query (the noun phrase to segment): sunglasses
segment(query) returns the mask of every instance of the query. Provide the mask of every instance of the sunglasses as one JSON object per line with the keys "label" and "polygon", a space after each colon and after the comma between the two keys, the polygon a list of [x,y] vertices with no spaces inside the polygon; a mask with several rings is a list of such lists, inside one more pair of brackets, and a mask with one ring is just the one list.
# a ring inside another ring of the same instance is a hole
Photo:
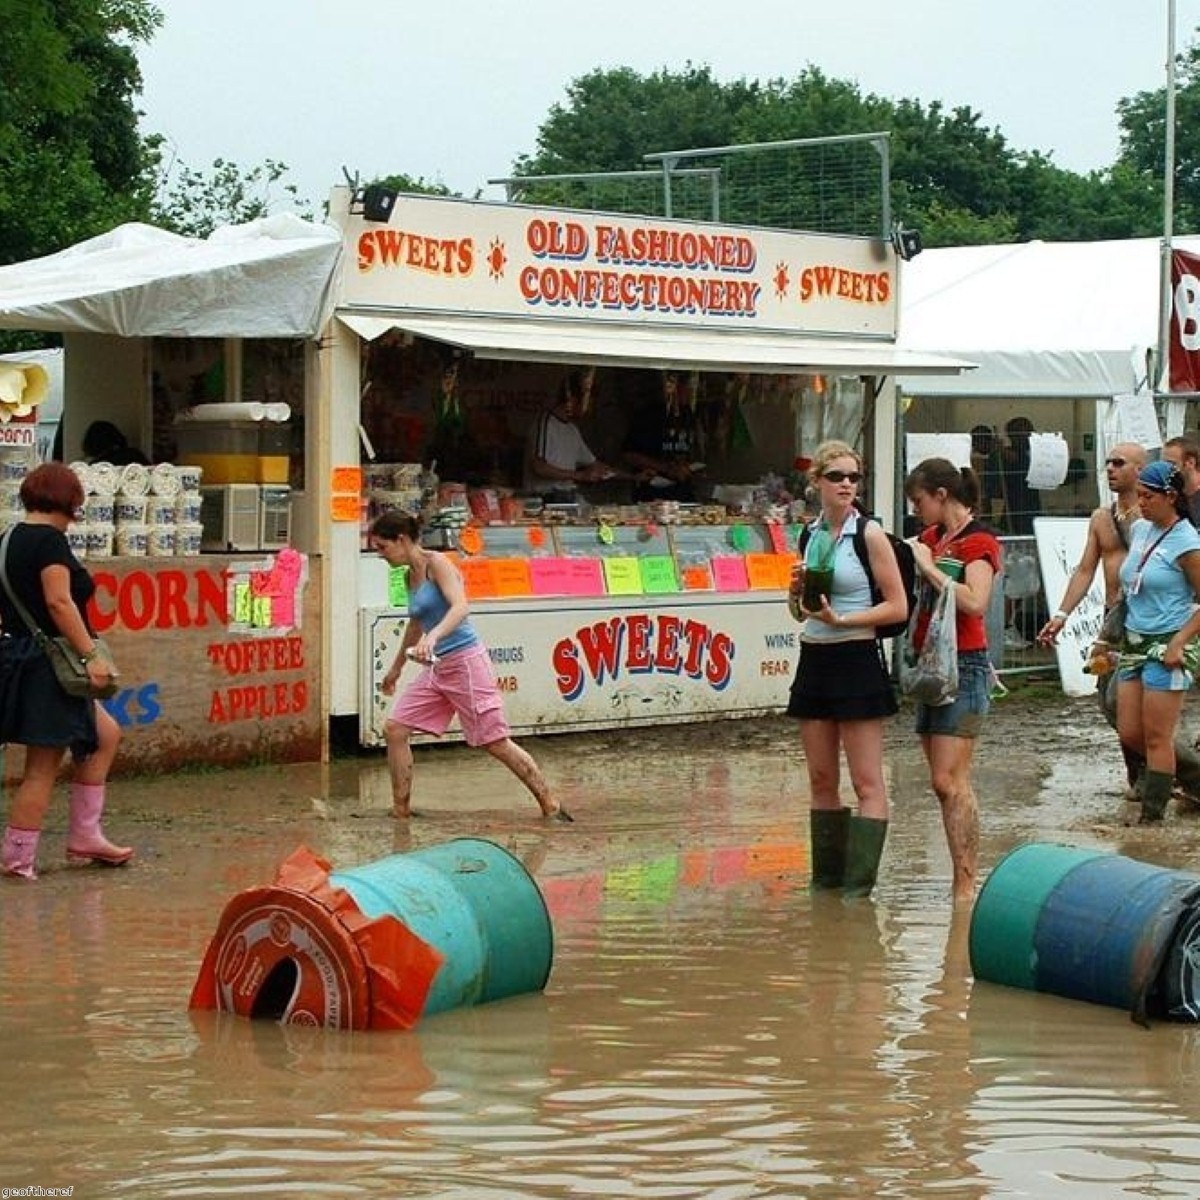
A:
{"label": "sunglasses", "polygon": [[852,484],[858,484],[862,478],[862,473],[855,471],[848,472],[836,469],[832,469],[823,473],[821,478],[834,483],[850,482]]}
{"label": "sunglasses", "polygon": [[1119,469],[1125,467],[1129,463],[1127,459],[1119,457],[1111,457],[1106,460],[1105,465],[1114,467]]}

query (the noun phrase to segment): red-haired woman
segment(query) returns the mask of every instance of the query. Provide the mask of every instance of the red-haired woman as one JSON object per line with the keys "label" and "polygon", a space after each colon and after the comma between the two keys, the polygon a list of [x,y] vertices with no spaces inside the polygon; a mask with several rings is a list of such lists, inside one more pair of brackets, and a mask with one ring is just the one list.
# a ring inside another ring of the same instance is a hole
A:
{"label": "red-haired woman", "polygon": [[11,803],[0,859],[0,868],[8,875],[35,880],[38,842],[65,751],[73,755],[67,858],[119,866],[131,859],[134,850],[109,843],[101,831],[107,776],[119,745],[120,727],[96,700],[69,696],[59,684],[48,657],[20,615],[9,592],[14,593],[39,629],[49,636],[64,636],[83,662],[94,685],[101,688],[115,676],[114,666],[100,654],[87,620],[86,605],[95,588],[90,575],[71,552],[65,532],[84,502],[83,488],[76,474],[61,463],[45,463],[27,474],[19,492],[26,518],[3,535],[2,563],[7,582],[0,590],[0,741],[25,746],[25,773]]}

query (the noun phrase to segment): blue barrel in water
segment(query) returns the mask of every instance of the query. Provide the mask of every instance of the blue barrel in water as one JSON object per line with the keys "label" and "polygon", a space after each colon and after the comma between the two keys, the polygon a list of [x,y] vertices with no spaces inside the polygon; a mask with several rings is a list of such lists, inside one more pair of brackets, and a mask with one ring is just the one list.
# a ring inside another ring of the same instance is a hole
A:
{"label": "blue barrel in water", "polygon": [[980,979],[1123,1008],[1143,1017],[1150,1008],[1160,1015],[1180,1015],[1178,1010],[1196,1006],[1196,998],[1176,995],[1184,977],[1177,971],[1169,982],[1164,980],[1164,968],[1175,942],[1189,925],[1185,918],[1200,899],[1200,875],[1155,866],[1110,853],[1035,842],[1015,849],[995,867],[976,901],[970,928],[971,970]]}
{"label": "blue barrel in water", "polygon": [[464,838],[332,873],[328,879],[334,887],[344,889],[369,917],[393,916],[445,956],[422,1012],[427,1014],[542,990],[549,978],[554,937],[546,905],[535,882],[521,862],[497,844],[486,840]]}

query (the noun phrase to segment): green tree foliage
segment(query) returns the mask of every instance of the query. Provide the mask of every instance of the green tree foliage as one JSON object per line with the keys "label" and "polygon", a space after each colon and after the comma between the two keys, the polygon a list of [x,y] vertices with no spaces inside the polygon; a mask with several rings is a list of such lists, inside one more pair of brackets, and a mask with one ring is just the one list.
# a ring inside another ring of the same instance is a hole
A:
{"label": "green tree foliage", "polygon": [[41,256],[104,231],[125,220],[143,218],[149,210],[135,100],[142,83],[133,45],[148,39],[161,22],[161,12],[146,0],[0,0],[0,243],[0,264]]}
{"label": "green tree foliage", "polygon": [[280,208],[281,204],[289,204],[302,216],[310,216],[309,205],[299,197],[296,185],[286,182],[287,165],[269,159],[261,166],[246,168],[228,160],[216,159],[208,173],[194,170],[181,163],[173,164],[152,205],[152,218],[156,224],[186,236],[205,238],[219,225],[244,223],[266,216]]}
{"label": "green tree foliage", "polygon": [[[1138,93],[1119,102],[1117,110],[1120,133],[1120,149],[1114,173],[1122,172],[1126,188],[1136,187],[1153,195],[1154,205],[1146,215],[1152,224],[1143,233],[1161,232],[1162,185],[1165,159],[1166,85],[1159,89]],[[1181,232],[1200,232],[1200,43],[1193,42],[1176,60],[1174,216],[1174,230]]]}
{"label": "green tree foliage", "polygon": [[[647,153],[880,132],[889,133],[892,215],[921,230],[927,245],[977,244],[1038,238],[1064,240],[1130,236],[1145,232],[1156,211],[1153,181],[1125,163],[1083,177],[1058,167],[1043,155],[1015,150],[972,109],[865,95],[855,83],[831,78],[811,65],[793,80],[719,82],[708,69],[688,65],[682,72],[660,71],[645,77],[628,68],[594,71],[569,84],[566,103],[554,106],[538,132],[535,153],[518,158],[513,172],[524,176],[645,169]],[[868,142],[840,149],[825,148],[802,162],[776,158],[772,169],[766,156],[720,156],[723,220],[860,233],[880,229],[881,201],[879,166],[863,165],[862,155],[875,153]],[[621,208],[618,185],[588,184],[586,200],[580,185],[547,182],[532,185],[521,198],[534,203]],[[1200,121],[1196,121],[1196,163],[1200,173]],[[702,208],[690,212],[676,202],[675,215],[704,215]]]}

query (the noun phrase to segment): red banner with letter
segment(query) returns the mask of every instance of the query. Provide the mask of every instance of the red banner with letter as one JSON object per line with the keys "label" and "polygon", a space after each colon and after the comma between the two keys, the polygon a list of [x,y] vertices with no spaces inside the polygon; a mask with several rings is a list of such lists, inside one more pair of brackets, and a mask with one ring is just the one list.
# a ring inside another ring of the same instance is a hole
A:
{"label": "red banner with letter", "polygon": [[1200,392],[1200,257],[1172,248],[1171,287],[1171,312],[1169,346],[1169,391],[1183,393]]}

